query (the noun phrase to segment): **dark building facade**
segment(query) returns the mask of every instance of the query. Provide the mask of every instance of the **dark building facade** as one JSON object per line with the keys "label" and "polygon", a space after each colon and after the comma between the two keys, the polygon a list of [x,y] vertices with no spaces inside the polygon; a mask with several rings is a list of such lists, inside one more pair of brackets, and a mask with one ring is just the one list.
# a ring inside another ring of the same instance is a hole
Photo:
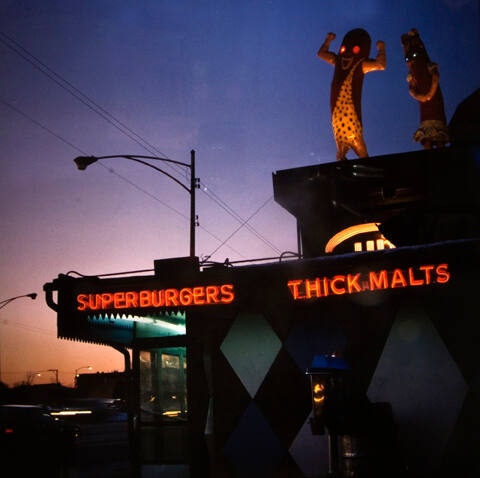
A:
{"label": "dark building facade", "polygon": [[[357,399],[345,402],[332,414],[343,419],[336,432],[340,447],[338,476],[474,476],[480,470],[475,457],[480,423],[477,348],[480,338],[476,295],[480,262],[478,216],[479,148],[466,147],[373,158],[280,171],[274,174],[274,198],[297,218],[302,258],[253,265],[199,264],[197,259],[184,258],[156,261],[151,276],[74,278],[62,275],[45,286],[48,304],[58,312],[58,337],[101,343],[132,351],[132,413],[135,418],[135,458],[139,477],[161,472],[163,476],[273,476],[312,477],[327,476],[332,465],[329,453],[329,433],[311,434],[312,392],[307,372],[316,356],[339,357],[347,364],[349,388]],[[375,404],[387,404],[391,427],[375,427],[368,414]],[[384,468],[375,475],[375,462],[383,461]]]}
{"label": "dark building facade", "polygon": [[127,379],[123,373],[117,372],[102,373],[93,373],[79,374],[76,378],[76,386],[77,392],[79,397],[97,398],[95,397],[122,399],[126,398]]}

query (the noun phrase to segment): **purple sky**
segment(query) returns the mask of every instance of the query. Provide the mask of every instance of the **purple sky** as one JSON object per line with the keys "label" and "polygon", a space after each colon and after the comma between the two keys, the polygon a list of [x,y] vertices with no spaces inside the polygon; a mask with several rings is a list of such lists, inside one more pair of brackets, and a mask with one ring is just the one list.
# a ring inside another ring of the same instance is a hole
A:
{"label": "purple sky", "polygon": [[[373,0],[318,1],[112,0],[0,0],[0,32],[0,79],[0,193],[2,230],[0,256],[0,300],[30,292],[40,293],[36,301],[21,298],[0,311],[0,351],[2,380],[10,384],[24,380],[27,372],[58,367],[62,384],[71,384],[75,368],[91,364],[96,372],[122,369],[122,356],[111,348],[56,339],[56,314],[45,305],[42,284],[69,270],[93,274],[152,268],[154,259],[188,255],[188,194],[168,178],[127,160],[107,160],[79,173],[72,160],[80,154],[155,154],[188,163],[191,148],[197,151],[197,174],[206,190],[197,192],[197,210],[202,228],[197,229],[197,256],[210,255],[240,224],[208,196],[215,194],[245,220],[267,202],[249,222],[263,241],[244,227],[211,257],[217,261],[276,256],[282,251],[296,250],[295,220],[272,201],[272,171],[334,161],[335,147],[330,125],[329,92],[333,68],[315,56],[328,31],[338,34],[331,47],[337,50],[345,33],[355,27],[363,27],[372,35],[372,56],[376,55],[375,40],[386,41],[387,70],[366,75],[363,92],[363,119],[365,140],[371,156],[420,149],[411,139],[419,123],[418,104],[409,96],[400,36],[414,26],[419,30],[431,59],[439,65],[448,121],[459,103],[480,85],[479,2],[472,0],[389,1]],[[70,83],[114,117],[152,146],[142,147],[25,60],[19,53],[35,63],[30,54]],[[34,382],[51,381],[53,374],[47,374]]]}

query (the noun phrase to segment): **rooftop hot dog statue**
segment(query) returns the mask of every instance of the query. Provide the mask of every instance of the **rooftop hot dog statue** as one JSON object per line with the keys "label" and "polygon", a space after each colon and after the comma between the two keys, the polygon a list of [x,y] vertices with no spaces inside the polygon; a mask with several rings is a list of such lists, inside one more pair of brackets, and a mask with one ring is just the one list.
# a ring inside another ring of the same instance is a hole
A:
{"label": "rooftop hot dog statue", "polygon": [[370,59],[371,38],[367,31],[360,29],[355,29],[348,32],[344,37],[338,53],[329,52],[330,43],[337,37],[334,33],[328,33],[324,42],[316,55],[335,67],[334,75],[332,80],[330,101],[332,126],[337,148],[336,159],[345,161],[347,153],[351,148],[358,157],[367,157],[368,153],[363,136],[363,130],[361,110],[361,98],[364,75],[372,71],[382,70],[386,69],[386,62],[385,45],[383,41],[377,41],[377,55],[376,59]]}
{"label": "rooftop hot dog statue", "polygon": [[409,71],[407,78],[409,85],[409,94],[418,101],[420,112],[420,125],[414,135],[414,140],[421,143],[425,149],[445,146],[449,141],[448,127],[446,121],[443,98],[439,82],[439,74],[438,65],[430,61],[428,54],[417,30],[412,28],[408,33],[401,36],[401,41],[406,61]]}

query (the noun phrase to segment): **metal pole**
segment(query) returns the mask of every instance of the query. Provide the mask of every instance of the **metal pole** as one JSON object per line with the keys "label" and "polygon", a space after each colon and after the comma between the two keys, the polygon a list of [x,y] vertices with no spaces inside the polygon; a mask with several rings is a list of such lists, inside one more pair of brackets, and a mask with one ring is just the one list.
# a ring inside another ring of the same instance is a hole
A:
{"label": "metal pole", "polygon": [[190,192],[190,257],[195,257],[195,228],[196,224],[195,207],[195,192],[196,188],[195,169],[195,151],[191,149],[191,158],[190,167],[191,171]]}
{"label": "metal pole", "polygon": [[58,369],[49,369],[48,371],[54,372],[55,374],[56,380],[56,384],[59,385],[58,372],[59,374]]}
{"label": "metal pole", "polygon": [[297,246],[298,254],[301,258],[303,256],[302,241],[301,227],[299,222],[297,219]]}

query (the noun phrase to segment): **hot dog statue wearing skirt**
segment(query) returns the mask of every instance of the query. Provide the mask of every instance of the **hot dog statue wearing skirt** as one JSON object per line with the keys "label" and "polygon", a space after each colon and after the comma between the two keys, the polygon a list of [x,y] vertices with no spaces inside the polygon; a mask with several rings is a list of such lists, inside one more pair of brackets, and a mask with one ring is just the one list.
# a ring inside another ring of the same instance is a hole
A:
{"label": "hot dog statue wearing skirt", "polygon": [[431,62],[419,33],[416,29],[411,29],[408,33],[401,36],[401,41],[405,56],[405,60],[409,70],[407,80],[409,84],[409,94],[418,101],[420,112],[420,125],[414,135],[414,140],[421,143],[425,149],[444,146],[450,141],[444,108],[443,98],[439,82],[439,69],[436,63]]}
{"label": "hot dog statue wearing skirt", "polygon": [[385,45],[383,41],[377,41],[377,59],[369,59],[371,40],[368,32],[362,29],[355,29],[350,31],[345,35],[338,53],[329,52],[330,43],[337,37],[334,33],[328,33],[324,42],[316,55],[335,67],[331,88],[330,102],[332,127],[337,149],[336,160],[345,160],[347,152],[352,149],[359,158],[367,157],[368,153],[363,136],[363,131],[361,111],[361,98],[364,75],[372,71],[385,70],[386,63]]}

